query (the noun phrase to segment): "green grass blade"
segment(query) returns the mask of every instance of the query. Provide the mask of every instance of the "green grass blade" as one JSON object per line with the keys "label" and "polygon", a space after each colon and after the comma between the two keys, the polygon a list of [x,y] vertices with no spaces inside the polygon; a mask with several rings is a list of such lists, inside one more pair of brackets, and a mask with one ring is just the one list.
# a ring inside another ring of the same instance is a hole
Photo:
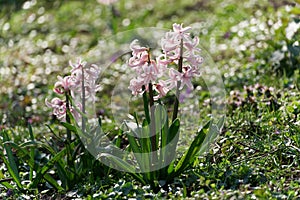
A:
{"label": "green grass blade", "polygon": [[4,180],[5,181],[1,180],[0,179],[0,184],[1,184],[8,189],[14,189],[14,187],[10,184]]}
{"label": "green grass blade", "polygon": [[8,178],[10,179],[5,178],[5,177],[1,170],[0,171],[0,184],[1,184],[8,189],[13,189],[14,187],[10,184],[8,182],[14,179]]}
{"label": "green grass blade", "polygon": [[[0,171],[0,184],[1,184],[8,189],[12,189],[15,187],[13,186],[12,185],[8,183],[10,181],[14,179],[8,178],[9,179],[5,178],[5,177],[1,170]],[[3,152],[0,153],[1,157],[3,157],[5,156],[1,153]]]}

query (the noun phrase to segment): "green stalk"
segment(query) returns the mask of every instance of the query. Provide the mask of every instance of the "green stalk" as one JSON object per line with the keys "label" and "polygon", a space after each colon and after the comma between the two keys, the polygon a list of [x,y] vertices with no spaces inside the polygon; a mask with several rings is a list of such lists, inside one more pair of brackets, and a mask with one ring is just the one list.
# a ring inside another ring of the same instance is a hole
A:
{"label": "green stalk", "polygon": [[[82,65],[82,78],[81,76],[82,80],[82,86],[81,84],[82,93],[82,113],[86,114],[85,111],[85,95],[86,97],[85,93],[85,89],[84,78],[84,70]],[[85,128],[86,130],[85,123],[85,116],[82,116],[82,132],[85,133]]]}
{"label": "green stalk", "polygon": [[[172,120],[173,123],[175,119],[176,119],[178,115],[179,101],[180,91],[179,89],[181,85],[181,82],[179,81],[177,81],[176,96],[174,106],[174,108]],[[180,48],[180,56],[178,64],[178,72],[182,73],[183,57],[183,39],[181,39]]]}
{"label": "green stalk", "polygon": [[[67,155],[67,162],[68,166],[70,169],[74,169],[74,164],[72,156],[71,147],[71,129],[70,131],[67,127],[66,129],[67,135],[66,147]],[[71,113],[70,110],[70,98],[69,100],[70,91],[66,91],[68,92],[65,92],[66,100],[66,121],[69,125],[71,122],[71,120],[69,114]],[[72,181],[74,176],[71,173],[69,179],[71,181]]]}
{"label": "green stalk", "polygon": [[[154,97],[153,86],[151,82],[150,82],[148,86],[149,94],[149,102],[151,119],[150,128],[150,132],[151,136],[150,138],[151,142],[152,162],[153,166],[152,167],[157,164],[158,159],[157,157],[157,153],[155,153],[158,147],[157,144],[158,136],[156,133],[155,114]],[[148,49],[148,65],[152,64],[151,63],[150,49]],[[151,173],[151,175],[155,175],[153,174]]]}
{"label": "green stalk", "polygon": [[149,101],[151,116],[150,130],[151,136],[151,140],[152,158],[152,162],[155,163],[157,162],[157,155],[153,152],[157,150],[157,146],[156,137],[157,137],[156,132],[155,114],[154,98],[153,95],[153,87],[152,83],[149,83]]}
{"label": "green stalk", "polygon": [[145,87],[143,84],[142,89],[144,91],[143,96],[144,109],[145,113],[146,120],[148,123],[149,124],[150,124],[150,120],[149,107],[148,101],[147,94],[145,91]]}

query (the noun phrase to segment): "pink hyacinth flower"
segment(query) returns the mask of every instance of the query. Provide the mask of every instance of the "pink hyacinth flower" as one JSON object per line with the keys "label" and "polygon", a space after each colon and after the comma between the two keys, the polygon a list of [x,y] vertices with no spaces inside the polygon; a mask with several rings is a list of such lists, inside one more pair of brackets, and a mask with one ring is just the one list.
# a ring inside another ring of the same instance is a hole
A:
{"label": "pink hyacinth flower", "polygon": [[148,48],[144,47],[142,47],[138,44],[138,40],[134,40],[130,45],[130,49],[132,50],[132,56],[129,60],[128,64],[131,68],[132,67],[142,66],[149,61],[149,59]]}
{"label": "pink hyacinth flower", "polygon": [[181,80],[181,78],[182,74],[176,70],[172,68],[170,68],[169,73],[169,79],[165,81],[166,86],[167,84],[167,88],[168,90],[172,90],[172,89],[177,87],[177,82]]}
{"label": "pink hyacinth flower", "polygon": [[180,38],[179,36],[178,38],[178,34],[176,34],[173,32],[167,32],[165,35],[165,37],[161,39],[161,43],[162,49],[166,52],[172,51],[179,47],[180,43],[181,43]]}
{"label": "pink hyacinth flower", "polygon": [[183,24],[180,24],[180,25],[176,23],[173,24],[173,29],[174,33],[176,33],[179,37],[179,38],[184,40],[188,40],[189,35],[188,31],[192,28],[191,27],[187,27],[183,28]]}
{"label": "pink hyacinth flower", "polygon": [[194,73],[191,67],[189,66],[184,66],[183,69],[183,73],[181,77],[181,83],[180,90],[183,89],[184,86],[186,85],[189,89],[193,89],[193,86],[191,81],[192,77],[193,79]]}
{"label": "pink hyacinth flower", "polygon": [[65,120],[66,110],[66,105],[65,101],[63,101],[60,99],[56,97],[51,100],[51,102],[48,102],[47,98],[45,101],[45,104],[49,107],[53,109],[53,115],[55,115],[59,120],[63,121]]}
{"label": "pink hyacinth flower", "polygon": [[[64,122],[65,121],[67,109],[66,102],[56,97],[52,99],[51,102],[48,102],[47,98],[45,101],[46,106],[53,109],[53,116],[54,114],[57,118],[59,120]],[[71,106],[70,111],[75,119],[75,120],[79,120],[80,119],[80,115],[77,110],[73,107],[72,108]],[[80,103],[77,103],[76,105],[79,110],[82,110],[82,107]]]}
{"label": "pink hyacinth flower", "polygon": [[184,33],[188,32],[191,28],[192,27],[187,27],[183,28],[183,24],[180,24],[180,25],[176,23],[174,23],[173,26],[173,31],[176,32],[180,33]]}
{"label": "pink hyacinth flower", "polygon": [[66,92],[70,91],[70,89],[74,86],[75,82],[75,79],[73,77],[69,76],[67,76],[63,78],[61,76],[57,76],[58,80],[55,84],[53,90],[58,94],[64,94]]}
{"label": "pink hyacinth flower", "polygon": [[69,63],[69,65],[72,67],[71,74],[75,74],[79,73],[80,74],[82,70],[82,68],[84,68],[86,64],[86,62],[82,62],[82,61],[83,60],[79,59],[78,58],[77,63],[73,64],[70,60]]}
{"label": "pink hyacinth flower", "polygon": [[144,80],[140,78],[135,78],[131,80],[130,83],[129,89],[131,90],[133,95],[137,95],[143,92],[142,88],[144,84]]}
{"label": "pink hyacinth flower", "polygon": [[193,66],[197,66],[203,63],[203,59],[202,56],[200,56],[201,49],[197,48],[197,47],[199,44],[199,39],[200,38],[196,37],[192,40],[191,40],[184,42],[184,46],[186,49],[185,53],[184,54],[185,59],[186,57],[187,62],[188,62]]}
{"label": "pink hyacinth flower", "polygon": [[152,60],[149,65],[147,62],[142,68],[144,70],[141,72],[139,77],[142,79],[143,79],[144,85],[146,86],[150,83],[152,83],[156,81],[158,74],[159,71],[158,71],[157,67],[156,62]]}
{"label": "pink hyacinth flower", "polygon": [[166,95],[169,91],[165,82],[165,81],[160,80],[159,83],[155,84],[154,87],[155,85],[154,89],[158,92],[158,95],[154,97],[154,100],[157,100],[165,96],[166,96]]}

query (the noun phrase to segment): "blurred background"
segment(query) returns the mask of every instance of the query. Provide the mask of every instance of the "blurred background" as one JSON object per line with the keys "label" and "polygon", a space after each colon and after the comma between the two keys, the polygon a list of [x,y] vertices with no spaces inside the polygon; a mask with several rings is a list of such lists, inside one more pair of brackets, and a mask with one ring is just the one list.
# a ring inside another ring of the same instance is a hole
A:
{"label": "blurred background", "polygon": [[102,3],[95,0],[80,1],[18,0],[0,0],[0,126],[6,127],[20,125],[24,125],[29,121],[37,126],[51,119],[51,112],[44,104],[45,99],[53,96],[52,88],[58,74],[67,74],[69,70],[68,64],[69,60],[75,61],[80,57],[90,62],[102,63],[98,55],[100,49],[105,49],[101,41],[115,34],[140,27],[154,27],[170,29],[173,23],[182,23],[186,26],[191,25],[200,37],[200,43],[211,55],[217,66],[221,70],[228,93],[229,102],[236,106],[240,103],[234,90],[241,90],[246,86],[259,83],[264,85],[282,88],[295,81],[294,76],[298,75],[299,65],[299,16],[300,12],[299,2],[288,0],[248,0],[244,1],[232,0],[217,0],[213,1],[205,0],[143,0],[139,1],[129,0],[120,0],[108,5]]}

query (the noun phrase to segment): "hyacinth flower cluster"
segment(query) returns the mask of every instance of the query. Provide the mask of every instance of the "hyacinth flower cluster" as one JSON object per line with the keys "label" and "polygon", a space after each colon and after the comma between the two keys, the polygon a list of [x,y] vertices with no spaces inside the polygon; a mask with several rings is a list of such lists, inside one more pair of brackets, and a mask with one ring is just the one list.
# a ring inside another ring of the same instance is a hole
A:
{"label": "hyacinth flower cluster", "polygon": [[[132,56],[129,60],[128,65],[135,70],[137,77],[131,80],[129,88],[132,92],[133,95],[137,95],[149,90],[150,83],[158,94],[155,98],[156,100],[166,95],[171,90],[178,87],[181,91],[185,85],[186,86],[191,89],[193,88],[192,81],[191,83],[192,78],[200,75],[199,66],[203,61],[203,59],[200,54],[201,50],[197,47],[199,43],[199,38],[197,37],[191,38],[189,31],[192,28],[188,27],[183,28],[183,25],[175,24],[173,26],[173,31],[167,32],[161,40],[162,55],[159,55],[154,61],[151,57],[149,48],[142,47],[138,44],[138,40],[134,40],[131,44],[130,47],[132,51]],[[174,65],[178,66],[178,70],[173,68]],[[143,88],[145,85],[145,91]]]}
{"label": "hyacinth flower cluster", "polygon": [[[197,37],[192,38],[189,32],[192,27],[183,27],[183,24],[178,24],[174,23],[172,31],[167,32],[161,40],[161,55],[157,56],[155,60],[151,58],[150,48],[143,47],[138,44],[138,40],[134,40],[130,45],[132,52],[132,57],[129,59],[128,64],[136,73],[136,77],[130,81],[129,89],[131,90],[133,95],[143,94],[144,108],[148,124],[150,124],[150,129],[152,152],[158,149],[156,136],[157,130],[155,123],[155,106],[154,102],[165,96],[171,90],[175,89],[175,100],[173,112],[172,123],[176,120],[178,115],[180,91],[186,86],[189,89],[193,89],[192,79],[197,76],[200,76],[200,71],[199,67],[204,60],[200,54],[201,50],[197,47],[199,44],[199,38]],[[150,109],[150,114],[148,106],[144,106],[149,103]]]}
{"label": "hyacinth flower cluster", "polygon": [[[134,96],[142,96],[144,107],[145,118],[140,124],[136,114],[135,117],[136,124],[126,123],[128,130],[124,132],[126,135],[130,146],[134,154],[138,167],[133,167],[124,159],[111,155],[105,154],[106,157],[111,158],[112,162],[124,171],[128,171],[138,180],[144,184],[150,184],[151,188],[157,192],[162,187],[166,187],[174,178],[178,176],[191,165],[200,149],[206,149],[208,145],[216,136],[223,124],[223,119],[216,124],[211,121],[201,128],[197,130],[196,136],[186,152],[182,155],[177,163],[175,158],[177,145],[179,140],[180,124],[180,120],[178,117],[180,92],[185,88],[190,92],[193,88],[192,80],[196,77],[200,76],[200,67],[203,61],[199,47],[199,37],[192,37],[190,33],[191,27],[183,27],[183,25],[174,23],[172,31],[167,32],[161,40],[161,54],[153,59],[149,48],[139,45],[138,40],[134,40],[130,45],[132,51],[132,55],[128,61],[128,66],[135,71],[135,77],[130,80],[129,88]],[[163,104],[160,100],[173,90],[175,91],[173,114],[172,118],[169,122],[169,116],[163,108]]]}
{"label": "hyacinth flower cluster", "polygon": [[[58,81],[55,83],[53,91],[59,95],[65,95],[64,99],[56,97],[49,102],[46,98],[45,102],[47,106],[53,109],[53,116],[54,114],[58,120],[62,121],[66,121],[67,117],[67,111],[69,110],[72,114],[76,121],[79,121],[81,115],[80,115],[79,111],[85,113],[85,101],[88,99],[94,102],[96,93],[99,89],[99,85],[96,84],[96,81],[100,72],[100,70],[98,66],[94,64],[90,65],[91,66],[86,66],[86,62],[84,62],[79,59],[75,64],[69,63],[72,68],[69,75],[64,77],[59,76],[57,77]],[[74,101],[79,95],[82,100],[80,101]],[[70,96],[75,104],[71,106]]]}

